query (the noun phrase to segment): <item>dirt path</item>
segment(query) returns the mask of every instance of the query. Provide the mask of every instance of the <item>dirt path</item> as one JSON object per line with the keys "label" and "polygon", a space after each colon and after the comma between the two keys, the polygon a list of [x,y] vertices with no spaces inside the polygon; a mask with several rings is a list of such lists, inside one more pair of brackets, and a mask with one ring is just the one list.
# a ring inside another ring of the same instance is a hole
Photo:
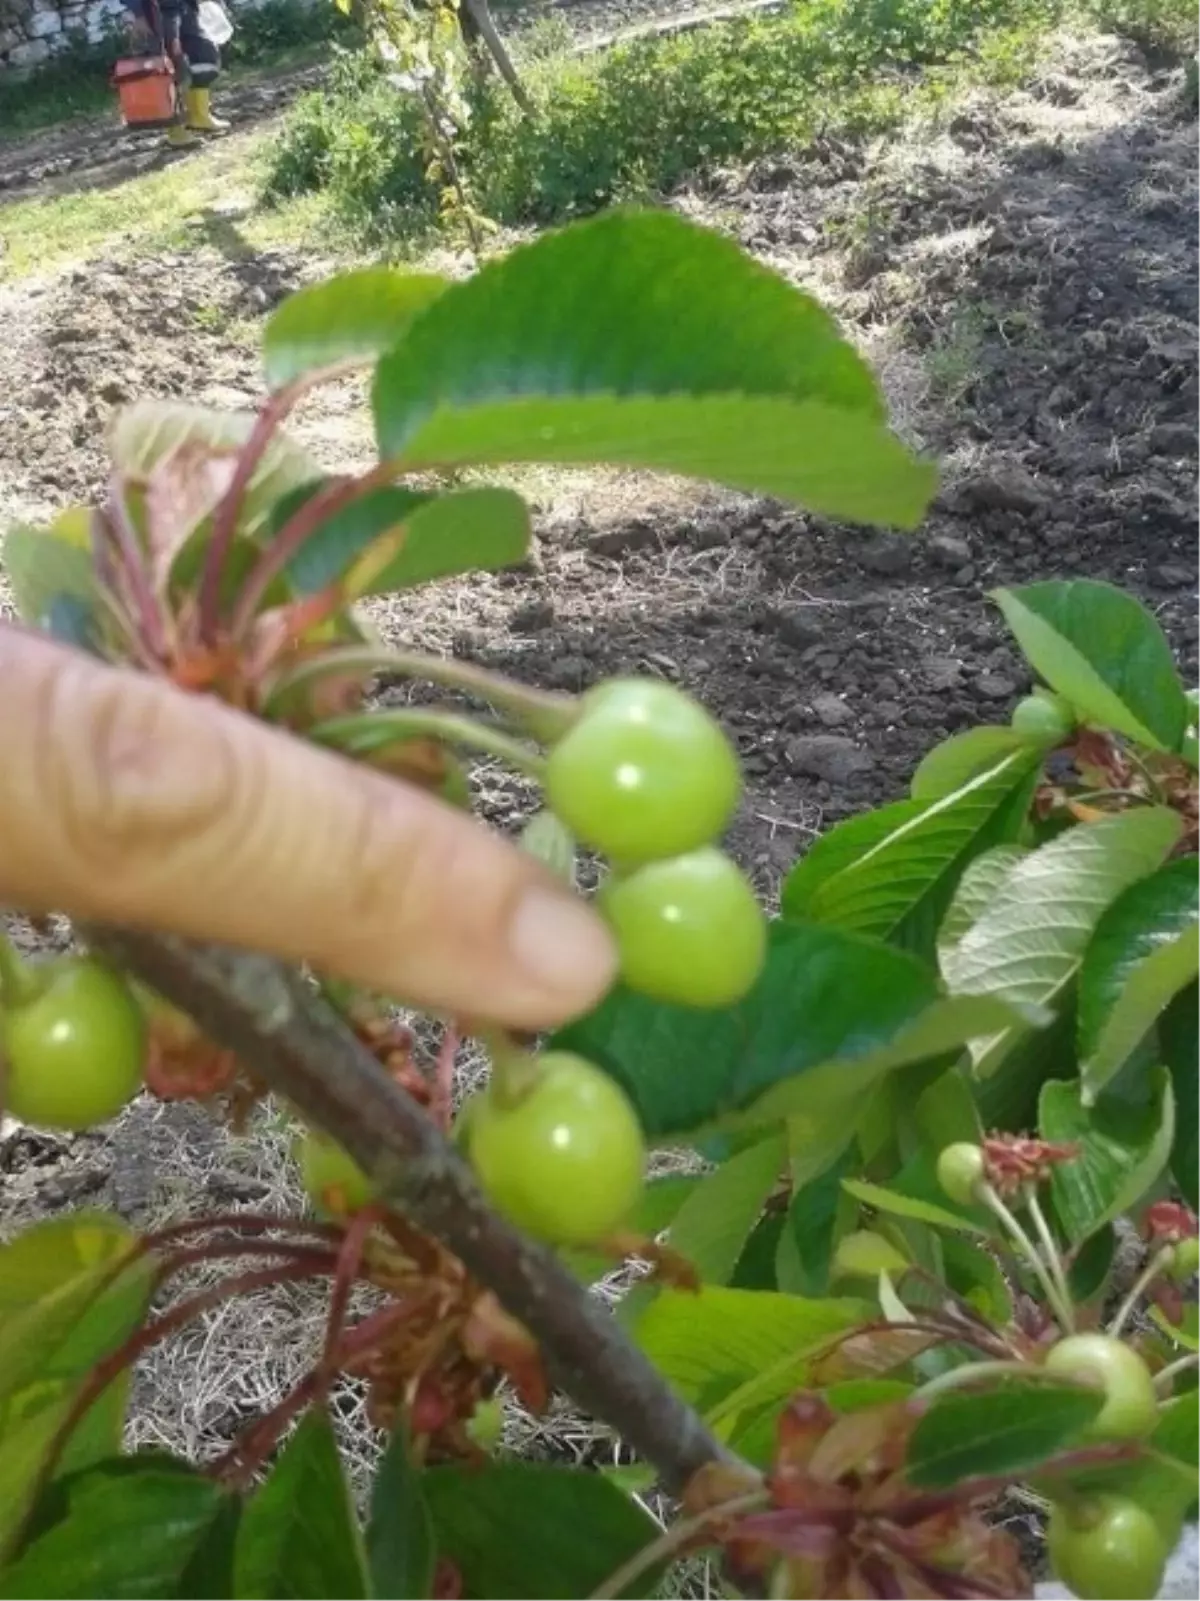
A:
{"label": "dirt path", "polygon": [[[1147,598],[1196,673],[1196,133],[1175,75],[1150,68],[1131,47],[1107,37],[1061,41],[1034,85],[1001,101],[981,94],[942,127],[882,146],[826,145],[677,196],[680,209],[732,232],[772,266],[821,293],[878,362],[903,429],[943,459],[945,484],[923,533],[911,539],[839,529],[783,507],[688,486],[587,474],[530,476],[540,546],[532,571],[448,585],[383,613],[386,630],[571,690],[617,670],[661,672],[699,694],[723,716],[743,752],[750,790],[733,843],[767,891],[820,824],[900,792],[916,760],[937,738],[980,719],[1002,719],[1025,680],[985,593],[996,585],[1072,573],[1112,579]],[[131,266],[102,261],[0,291],[7,382],[0,398],[0,517],[38,516],[97,492],[104,472],[104,428],[112,407],[136,395],[189,395],[217,405],[250,405],[256,396],[255,321],[318,265],[284,251],[255,255],[242,242],[236,212],[212,212],[197,248]],[[0,1145],[9,1205],[38,1212],[95,1199],[142,1223],[203,1193],[211,1200],[268,1198],[281,1181],[279,1140],[229,1143],[194,1112],[144,1106],[110,1134],[69,1143],[25,1134]],[[159,1442],[215,1444],[301,1359],[285,1351],[243,1405],[220,1387],[237,1341],[260,1350],[259,1335],[241,1327],[172,1356],[189,1401],[147,1399],[139,1428]],[[300,432],[331,463],[361,460],[369,441],[358,394],[347,385],[305,416]],[[505,823],[528,804],[519,786],[488,770],[478,780],[485,810]]]}

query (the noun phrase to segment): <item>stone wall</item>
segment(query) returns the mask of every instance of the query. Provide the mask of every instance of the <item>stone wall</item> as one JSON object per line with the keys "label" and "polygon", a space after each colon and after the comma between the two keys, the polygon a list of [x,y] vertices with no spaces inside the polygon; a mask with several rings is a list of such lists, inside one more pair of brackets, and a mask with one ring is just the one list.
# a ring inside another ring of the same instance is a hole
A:
{"label": "stone wall", "polygon": [[24,73],[44,63],[57,53],[87,44],[98,45],[121,23],[125,11],[121,0],[0,0],[0,79],[7,75]]}

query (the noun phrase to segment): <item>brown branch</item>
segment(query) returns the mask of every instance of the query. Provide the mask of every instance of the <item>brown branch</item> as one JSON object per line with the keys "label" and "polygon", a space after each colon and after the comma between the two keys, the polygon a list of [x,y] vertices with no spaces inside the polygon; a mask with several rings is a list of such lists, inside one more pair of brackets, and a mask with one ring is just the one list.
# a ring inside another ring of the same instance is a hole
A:
{"label": "brown branch", "polygon": [[527,115],[533,114],[533,106],[494,23],[486,0],[460,0],[461,4],[471,19],[520,109]]}
{"label": "brown branch", "polygon": [[694,1411],[681,1400],[597,1300],[570,1274],[552,1252],[521,1235],[490,1210],[465,1163],[422,1109],[397,1085],[302,978],[265,957],[125,930],[89,929],[90,942],[191,1015],[217,1043],[238,1053],[269,1086],[346,1148],[378,1187],[382,1197],[442,1241],[538,1340],[553,1380],[579,1404],[615,1428],[659,1473],[667,1487],[680,1491],[700,1467],[727,1455]]}

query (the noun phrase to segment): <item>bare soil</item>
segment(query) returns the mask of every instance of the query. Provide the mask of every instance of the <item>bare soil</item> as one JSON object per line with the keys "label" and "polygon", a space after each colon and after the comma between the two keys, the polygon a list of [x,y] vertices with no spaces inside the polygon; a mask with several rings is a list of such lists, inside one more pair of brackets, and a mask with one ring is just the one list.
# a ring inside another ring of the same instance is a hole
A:
{"label": "bare soil", "polygon": [[[1151,604],[1196,680],[1197,390],[1196,130],[1177,72],[1156,67],[1115,37],[1061,39],[1034,83],[1002,98],[981,93],[941,123],[881,144],[834,142],[718,177],[672,198],[685,213],[725,229],[789,279],[817,290],[877,363],[902,430],[943,462],[943,490],[917,537],[836,527],[787,507],[690,485],[599,474],[529,474],[522,481],[536,508],[537,556],[526,571],[451,584],[381,612],[384,630],[571,691],[618,671],[657,672],[693,690],[721,715],[743,754],[749,789],[732,844],[769,895],[796,854],[829,821],[901,793],[916,761],[940,737],[980,720],[1002,720],[1028,682],[987,594],[994,586],[1082,574],[1123,584]],[[104,477],[104,430],[114,407],[136,396],[185,396],[221,406],[251,406],[259,393],[254,323],[319,264],[285,250],[255,254],[241,238],[237,205],[207,217],[193,248],[135,263],[101,260],[0,288],[6,380],[0,399],[0,518],[38,517],[97,493]],[[228,1141],[196,1113],[140,1108],[111,1134],[67,1142],[18,1130],[0,1144],[7,1200],[32,1213],[89,1202],[114,1205],[137,1223],[195,1202],[259,1205],[278,1189],[281,1156]],[[364,461],[370,443],[359,390],[346,384],[315,403],[298,430],[330,465]],[[227,1436],[232,1421],[225,1405],[154,1423],[179,1444]],[[478,777],[485,811],[505,825],[528,808],[528,795],[496,770]],[[219,1337],[194,1354],[193,1386],[207,1392],[209,1365],[230,1366]]]}

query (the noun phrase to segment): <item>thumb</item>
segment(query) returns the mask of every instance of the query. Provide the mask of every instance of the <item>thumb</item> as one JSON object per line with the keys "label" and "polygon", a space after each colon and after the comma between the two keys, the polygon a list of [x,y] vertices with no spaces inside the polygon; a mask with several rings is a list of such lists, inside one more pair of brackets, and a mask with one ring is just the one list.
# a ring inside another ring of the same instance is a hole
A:
{"label": "thumb", "polygon": [[613,948],[600,921],[525,854],[419,790],[326,753],[205,698],[190,696],[147,676],[102,665],[39,636],[0,625],[0,900],[36,913],[53,910],[270,952],[425,1007],[534,1030],[584,1011],[604,991],[614,972]]}

